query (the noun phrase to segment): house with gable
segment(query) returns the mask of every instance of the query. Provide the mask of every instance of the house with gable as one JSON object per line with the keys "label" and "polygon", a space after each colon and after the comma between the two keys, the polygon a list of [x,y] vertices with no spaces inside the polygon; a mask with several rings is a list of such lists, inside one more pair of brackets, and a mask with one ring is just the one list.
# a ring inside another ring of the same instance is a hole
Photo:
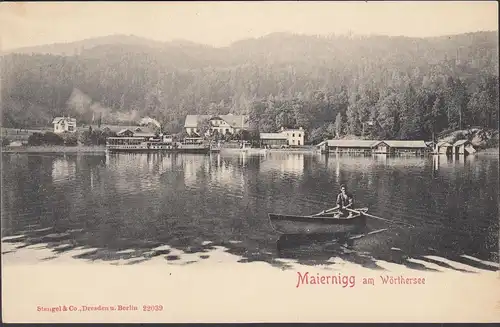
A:
{"label": "house with gable", "polygon": [[52,122],[52,123],[54,127],[54,133],[61,133],[68,132],[72,133],[76,132],[77,128],[76,127],[76,119],[68,117],[55,117]]}
{"label": "house with gable", "polygon": [[195,135],[199,135],[199,131],[200,125],[204,120],[208,120],[210,123],[210,130],[212,133],[216,131],[220,134],[234,134],[242,130],[249,130],[249,115],[237,115],[229,114],[227,115],[187,115],[185,121],[184,127],[187,134],[191,136]]}

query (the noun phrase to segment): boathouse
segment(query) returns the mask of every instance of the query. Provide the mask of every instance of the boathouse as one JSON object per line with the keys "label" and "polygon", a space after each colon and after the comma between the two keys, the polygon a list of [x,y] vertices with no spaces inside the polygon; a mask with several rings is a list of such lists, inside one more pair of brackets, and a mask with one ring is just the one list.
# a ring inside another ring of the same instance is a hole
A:
{"label": "boathouse", "polygon": [[460,140],[456,142],[455,142],[452,147],[452,155],[461,154],[467,155],[468,154],[472,154],[476,152],[475,148],[469,140]]}
{"label": "boathouse", "polygon": [[429,151],[429,149],[425,141],[416,140],[385,140],[383,141],[379,141],[373,144],[373,153],[380,154],[409,154],[422,155]]}
{"label": "boathouse", "polygon": [[268,147],[280,147],[285,146],[296,147],[304,145],[305,133],[304,129],[302,127],[296,128],[286,128],[282,127],[278,133],[260,133],[261,145]]}
{"label": "boathouse", "polygon": [[452,153],[452,144],[443,141],[437,143],[434,148],[434,154],[447,155],[453,154]]}
{"label": "boathouse", "polygon": [[260,133],[260,140],[261,146],[268,148],[280,148],[284,147],[288,145],[288,138],[286,134],[282,133]]}
{"label": "boathouse", "polygon": [[373,146],[377,141],[371,140],[325,140],[317,145],[318,149],[323,153],[329,152],[330,153],[341,153],[364,154],[370,154],[372,150]]}

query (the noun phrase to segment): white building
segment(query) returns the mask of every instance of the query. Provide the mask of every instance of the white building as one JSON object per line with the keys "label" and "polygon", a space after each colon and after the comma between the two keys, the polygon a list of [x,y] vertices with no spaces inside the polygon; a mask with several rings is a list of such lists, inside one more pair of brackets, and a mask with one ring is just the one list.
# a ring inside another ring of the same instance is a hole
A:
{"label": "white building", "polygon": [[212,132],[216,131],[220,134],[232,134],[236,133],[241,130],[247,130],[249,127],[249,120],[247,115],[235,115],[230,114],[226,115],[188,115],[186,116],[184,128],[189,135],[193,135],[195,133],[199,135],[199,124],[204,120],[209,120],[211,126],[210,131]]}
{"label": "white building", "polygon": [[286,135],[288,141],[288,145],[293,146],[303,146],[304,144],[304,131],[302,127],[301,127],[297,129],[286,129],[282,127],[281,129],[281,133]]}
{"label": "white building", "polygon": [[61,133],[68,132],[72,133],[76,132],[76,119],[67,117],[55,117],[53,121],[54,129],[54,133]]}
{"label": "white building", "polygon": [[260,139],[262,145],[266,145],[271,147],[290,146],[304,146],[305,132],[302,127],[295,129],[286,129],[282,127],[279,133],[260,133]]}

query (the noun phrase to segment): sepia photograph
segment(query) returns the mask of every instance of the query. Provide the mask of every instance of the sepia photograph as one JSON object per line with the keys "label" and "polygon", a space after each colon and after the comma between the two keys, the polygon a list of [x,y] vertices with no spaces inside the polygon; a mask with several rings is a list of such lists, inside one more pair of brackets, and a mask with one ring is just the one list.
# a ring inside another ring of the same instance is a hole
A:
{"label": "sepia photograph", "polygon": [[211,323],[472,322],[500,323],[499,66],[498,1],[369,1],[87,2],[9,2],[0,4],[1,215],[2,323],[114,322],[119,323]]}

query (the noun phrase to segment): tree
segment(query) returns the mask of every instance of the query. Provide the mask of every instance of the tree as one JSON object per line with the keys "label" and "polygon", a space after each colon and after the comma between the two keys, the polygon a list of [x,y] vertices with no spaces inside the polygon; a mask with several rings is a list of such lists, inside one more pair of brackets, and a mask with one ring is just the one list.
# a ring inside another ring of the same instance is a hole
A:
{"label": "tree", "polygon": [[206,118],[198,122],[198,126],[197,130],[199,135],[203,137],[207,135],[211,135],[212,129],[212,125],[210,119]]}
{"label": "tree", "polygon": [[399,104],[398,95],[395,93],[393,93],[388,95],[380,100],[378,105],[379,109],[379,117],[378,121],[380,125],[381,131],[380,137],[387,139],[398,138],[400,131]]}
{"label": "tree", "polygon": [[343,133],[342,116],[340,112],[339,112],[336,117],[335,122],[335,135],[338,139],[339,138],[341,137]]}

